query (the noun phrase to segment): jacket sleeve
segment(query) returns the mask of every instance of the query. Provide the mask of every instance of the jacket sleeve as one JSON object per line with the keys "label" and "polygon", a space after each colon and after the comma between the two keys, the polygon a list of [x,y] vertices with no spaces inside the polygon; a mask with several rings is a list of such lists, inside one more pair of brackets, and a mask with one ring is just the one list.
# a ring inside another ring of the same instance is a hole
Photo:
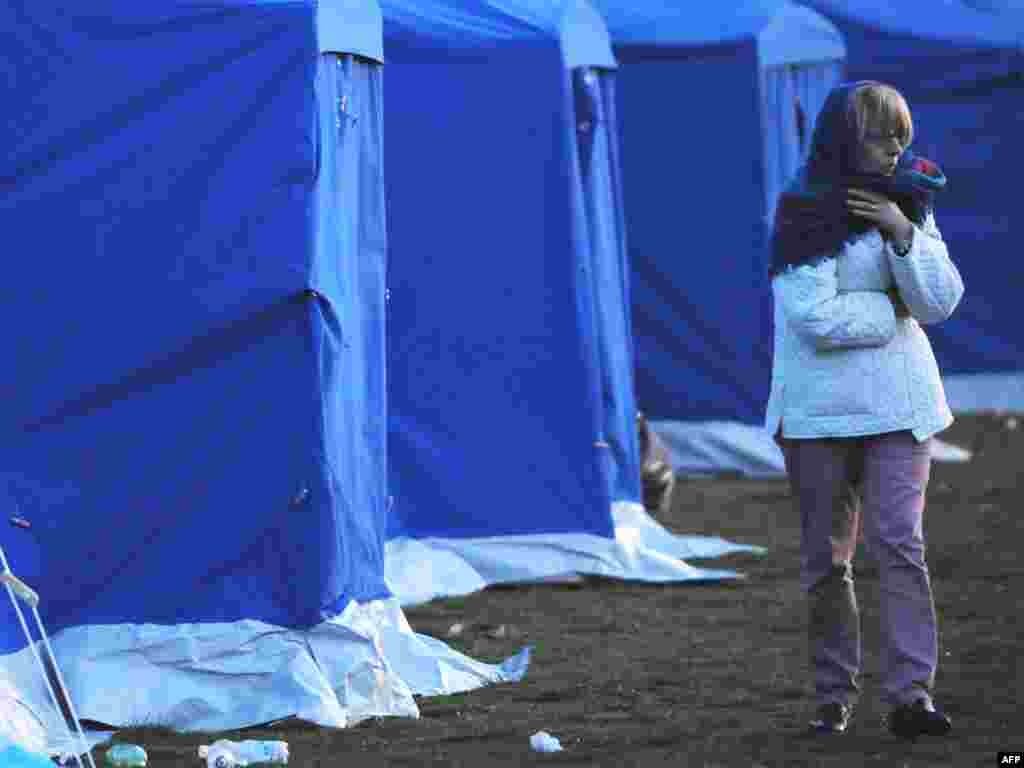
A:
{"label": "jacket sleeve", "polygon": [[963,295],[964,285],[960,274],[949,256],[947,248],[933,218],[930,214],[921,227],[915,226],[910,251],[902,256],[897,254],[889,242],[886,246],[886,251],[894,279],[899,289],[900,295],[913,317],[923,324],[931,324],[943,321],[952,314]]}
{"label": "jacket sleeve", "polygon": [[838,291],[837,262],[833,257],[819,263],[800,266],[775,277],[775,294],[787,322],[796,334],[821,351],[851,348],[885,346],[893,339],[896,329],[896,319],[893,305],[887,293],[876,291]]}

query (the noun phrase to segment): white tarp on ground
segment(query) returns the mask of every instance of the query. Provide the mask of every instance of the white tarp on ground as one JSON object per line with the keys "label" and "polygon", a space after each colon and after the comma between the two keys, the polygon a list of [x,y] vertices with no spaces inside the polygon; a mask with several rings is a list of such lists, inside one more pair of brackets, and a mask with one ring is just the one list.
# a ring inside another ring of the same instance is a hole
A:
{"label": "white tarp on ground", "polygon": [[[692,422],[652,421],[652,426],[665,443],[671,455],[672,464],[678,473],[689,475],[721,474],[733,472],[752,477],[771,477],[785,475],[782,452],[767,431],[759,427],[730,422]],[[976,374],[944,377],[943,381],[950,408],[957,414],[997,411],[1024,412],[1024,373]],[[961,462],[971,459],[970,451],[937,438],[933,443],[933,458],[937,461]]]}
{"label": "white tarp on ground", "polygon": [[582,574],[638,581],[673,582],[740,578],[736,571],[698,568],[683,561],[694,558],[714,558],[733,553],[763,554],[763,548],[730,542],[718,537],[675,535],[653,520],[640,504],[621,502],[612,506],[615,539],[580,533],[503,536],[468,539],[445,538],[395,539],[387,542],[385,563],[387,584],[403,605],[420,604],[436,597],[470,594],[491,584],[556,580]]}
{"label": "white tarp on ground", "polygon": [[[0,766],[7,767],[3,761],[5,749],[12,744],[31,754],[61,758],[80,753],[80,740],[77,734],[70,731],[63,719],[57,716],[55,707],[49,706],[38,706],[33,709],[23,701],[8,679],[0,679]],[[86,731],[84,736],[88,749],[108,740],[112,732],[106,731]]]}
{"label": "white tarp on ground", "polygon": [[[295,717],[322,725],[344,727],[373,716],[419,716],[413,695],[441,695],[523,678],[529,661],[528,648],[498,666],[475,661],[433,638],[413,632],[394,598],[361,605],[353,604],[339,617],[302,632],[253,621],[166,626],[134,625],[73,627],[50,638],[78,713],[83,720],[113,720],[114,726],[163,725],[182,731],[217,731]],[[2,733],[27,748],[58,740],[64,727],[56,716],[29,647],[6,658],[0,673],[0,723],[6,723]]]}
{"label": "white tarp on ground", "polygon": [[31,708],[21,701],[15,688],[6,679],[0,679],[0,748],[5,740],[36,754],[46,752],[49,733],[58,734],[63,726],[52,707]]}

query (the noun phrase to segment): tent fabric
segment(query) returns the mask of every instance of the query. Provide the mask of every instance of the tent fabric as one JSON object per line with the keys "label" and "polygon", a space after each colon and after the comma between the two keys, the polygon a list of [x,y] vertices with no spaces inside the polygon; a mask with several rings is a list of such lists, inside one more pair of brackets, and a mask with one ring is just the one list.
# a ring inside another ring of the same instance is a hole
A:
{"label": "tent fabric", "polygon": [[[53,637],[53,646],[80,717],[114,725],[157,724],[180,731],[217,731],[272,722],[291,717],[331,727],[347,727],[373,716],[419,717],[413,695],[441,695],[523,678],[530,657],[527,649],[501,664],[486,664],[472,659],[427,636],[412,632],[395,598],[362,605],[350,602],[344,612],[309,629],[295,630],[258,621],[164,625],[138,624],[76,626]],[[49,746],[62,732],[28,649],[4,656],[0,681],[16,692],[11,699],[29,711]]]}
{"label": "tent fabric", "polygon": [[635,53],[641,51],[648,57],[672,56],[672,49],[741,45],[756,38],[758,57],[762,68],[801,62],[817,62],[844,58],[845,45],[837,29],[822,16],[801,5],[785,0],[743,0],[724,9],[718,4],[708,2],[693,4],[682,11],[677,3],[666,0],[647,0],[637,3],[628,3],[621,0],[595,0],[595,4],[605,17],[616,46],[628,45]]}
{"label": "tent fabric", "polygon": [[770,349],[761,339],[771,320],[766,256],[770,205],[798,163],[802,151],[795,106],[799,94],[806,121],[812,121],[823,90],[838,78],[845,46],[835,27],[820,15],[787,2],[748,2],[735,9],[702,2],[685,14],[665,3],[604,0],[599,5],[609,21],[614,49],[622,64],[618,85],[626,223],[631,266],[632,315],[636,356],[636,389],[638,405],[652,421],[732,421],[752,425],[762,422],[770,375]]}
{"label": "tent fabric", "polygon": [[[939,212],[940,227],[953,249],[958,238],[967,254],[983,241],[997,244],[995,252],[1013,252],[1008,238],[1010,187],[1024,169],[1004,127],[1019,123],[1021,97],[1012,74],[1019,55],[1016,30],[995,30],[992,18],[950,6],[908,9],[879,2],[812,2],[817,12],[780,3],[743,3],[737,15],[717,22],[713,5],[695,9],[689,31],[674,32],[690,19],[657,3],[636,5],[606,1],[601,5],[610,23],[616,55],[624,62],[619,77],[628,237],[632,264],[638,402],[670,449],[675,469],[687,475],[735,471],[759,477],[782,472],[781,452],[761,427],[770,369],[770,317],[762,257],[778,192],[799,165],[823,98],[849,67],[848,76],[906,80],[919,126],[919,150],[938,159],[948,173],[962,163],[958,193],[944,193]],[[948,392],[963,411],[1019,404],[1019,346],[1008,311],[1009,283],[1001,282],[1016,266],[974,258],[968,283],[976,298],[964,302],[952,320],[929,330],[945,372]],[[849,59],[799,45],[818,28],[826,39],[849,49]],[[714,132],[693,127],[688,104],[715,104]],[[721,94],[754,93],[751,73],[759,68],[761,105],[738,98],[723,105]],[[708,203],[684,196],[676,179],[702,178],[699,193]],[[739,179],[753,179],[762,200],[745,200],[736,188]],[[734,211],[758,209],[761,220],[738,227]],[[943,122],[948,141],[936,146],[928,122]],[[744,132],[754,111],[761,115],[761,139]],[[660,96],[670,92],[687,94],[686,107],[677,107]],[[775,49],[785,56],[763,53],[770,38],[791,40]],[[665,194],[666,184],[652,184],[651,178],[672,178],[672,194]],[[983,194],[983,178],[1005,194]],[[949,210],[968,201],[985,201],[971,210]],[[963,105],[955,110],[937,107],[950,101]],[[694,30],[705,30],[705,40],[694,40]],[[976,90],[974,108],[963,100]],[[971,143],[953,138],[972,135]]]}
{"label": "tent fabric", "polygon": [[[363,308],[343,287],[331,253],[320,253],[314,202],[332,178],[318,182],[318,108],[314,85],[318,68],[313,3],[265,4],[223,9],[175,4],[151,11],[127,4],[83,11],[8,6],[0,30],[22,77],[12,95],[4,178],[3,228],[16,254],[2,311],[9,328],[31,318],[32,332],[12,336],[2,445],[4,506],[34,522],[28,537],[46,560],[31,575],[47,595],[51,631],[83,623],[263,620],[284,626],[311,626],[350,601],[387,597],[381,574],[382,547],[376,498],[357,498],[338,473],[358,471],[368,484],[385,482],[368,450],[353,450],[350,436],[324,427],[324,420],[384,421],[384,402],[364,389],[343,400],[322,379],[340,369],[362,370],[383,362],[382,332],[358,341],[344,336]],[[60,568],[83,557],[96,565],[71,580]],[[181,553],[206,566],[181,571]],[[211,512],[244,510],[245,528],[236,516]],[[8,552],[25,569],[26,557]]]}
{"label": "tent fabric", "polygon": [[[923,0],[895,5],[879,0],[807,0],[804,4],[826,16],[839,26],[845,36],[855,25],[872,31],[879,37],[900,36],[923,45],[937,45],[947,49],[950,54],[967,49],[992,51],[1017,45],[1016,33],[995,15],[984,12],[996,4],[993,0],[975,0],[971,2],[928,3]],[[884,44],[896,42],[879,40],[873,41]],[[1011,8],[1014,0],[1009,0],[1006,5]]]}
{"label": "tent fabric", "polygon": [[[1013,15],[972,10],[959,3],[890,3],[879,0],[811,0],[806,4],[837,30],[848,51],[844,61],[822,62],[808,70],[800,63],[762,70],[762,94],[775,105],[762,114],[784,125],[798,122],[781,107],[798,95],[808,136],[818,100],[842,70],[848,79],[871,78],[892,82],[908,96],[917,126],[916,150],[939,161],[952,182],[938,202],[938,222],[969,288],[954,318],[929,330],[954,412],[1024,407],[1021,391],[1020,341],[1012,309],[1020,264],[998,256],[1015,252],[1019,238],[1014,226],[1013,191],[1024,168],[1011,131],[1021,118],[1020,72],[1022,25],[1012,23]],[[657,144],[698,145],[706,156],[717,157],[706,142],[668,128],[656,136],[650,119],[631,117],[629,77],[642,78],[637,65],[650,68],[673,55],[668,24],[655,47],[606,8],[622,69],[620,77],[629,240],[634,264],[633,290],[638,402],[672,450],[674,467],[685,473],[736,471],[754,475],[781,473],[781,454],[761,427],[770,360],[770,317],[749,310],[765,301],[766,288],[754,279],[737,281],[735,273],[712,274],[724,257],[746,276],[747,264],[733,255],[765,246],[733,223],[715,220],[716,210],[698,210],[688,221],[702,222],[702,233],[667,229],[663,223],[678,221],[677,202],[638,207],[631,177],[650,177],[650,170],[635,171],[636,155]],[[702,69],[711,92],[741,93],[749,87],[736,85],[710,63],[715,51],[743,49],[736,41],[756,36],[754,30],[771,25],[771,4],[744,4],[747,27],[725,47],[721,35],[708,34],[703,49],[679,44]],[[766,127],[764,135],[764,231],[769,227],[776,191],[800,157],[796,144]],[[697,101],[711,102],[694,80],[667,76],[649,86],[650,92],[695,89]],[[657,151],[648,151],[644,162],[661,173],[671,169]],[[721,123],[730,126],[755,107],[749,105],[721,114]],[[701,9],[695,29],[713,29],[714,11]],[[709,179],[698,158],[687,157],[687,173]],[[730,209],[741,203],[724,188],[706,195],[716,201],[730,194]],[[729,151],[752,144],[747,138],[728,136]],[[728,167],[718,174],[730,179],[752,170]],[[655,261],[658,248],[673,248],[679,254]],[[673,112],[651,97],[664,122]],[[714,266],[694,270],[693,260]],[[636,15],[623,3],[622,17]],[[686,266],[677,271],[667,266],[673,261]]]}
{"label": "tent fabric", "polygon": [[[137,722],[230,729],[300,713],[338,726],[365,710],[359,696],[388,692],[377,713],[413,715],[418,682],[396,675],[413,636],[391,647],[371,620],[398,608],[386,585],[383,560],[386,511],[385,252],[380,69],[372,42],[353,38],[379,10],[369,7],[348,30],[342,22],[350,4],[306,2],[131,3],[108,0],[74,8],[8,2],[0,8],[0,37],[7,83],[0,225],[8,245],[8,272],[0,316],[8,329],[5,396],[0,407],[0,499],[6,515],[26,520],[29,528],[3,524],[0,541],[15,571],[42,595],[40,610],[81,717],[116,725]],[[0,623],[0,683],[33,712],[48,709],[22,630],[8,606]],[[317,25],[335,11],[330,48],[351,45],[353,52],[319,53],[329,35]],[[451,655],[434,660],[443,669],[470,663]],[[479,680],[506,674],[494,665],[481,665]],[[124,685],[146,680],[125,697]]]}
{"label": "tent fabric", "polygon": [[411,47],[430,57],[455,52],[498,52],[508,46],[520,51],[522,46],[546,47],[558,51],[566,67],[590,66],[608,68],[616,66],[603,21],[586,0],[557,0],[550,2],[535,0],[469,0],[459,3],[442,0],[386,0],[381,3],[385,17],[387,46],[389,54],[401,51],[407,56]]}
{"label": "tent fabric", "polygon": [[21,700],[24,694],[13,687],[8,680],[0,678],[0,712],[4,713],[0,721],[0,764],[7,768],[17,768],[15,757],[25,759],[24,753],[39,756],[48,762],[38,764],[50,768],[54,765],[53,758],[61,764],[68,764],[67,756],[78,753],[83,742],[90,748],[107,741],[114,732],[91,729],[83,731],[81,738],[72,724],[66,722],[53,707],[43,710],[34,711]]}
{"label": "tent fabric", "polygon": [[770,232],[779,193],[794,175],[802,162],[810,142],[814,117],[819,113],[830,90],[841,81],[843,65],[840,60],[828,60],[817,63],[773,66],[762,71],[761,91],[764,107],[761,112],[763,125],[764,157],[765,230]]}
{"label": "tent fabric", "polygon": [[611,510],[615,536],[606,538],[583,533],[573,533],[463,538],[444,537],[400,538],[388,542],[387,576],[389,585],[403,604],[420,604],[439,597],[468,594],[498,583],[524,583],[571,580],[581,574],[653,583],[692,581],[716,581],[741,577],[735,570],[691,566],[686,559],[713,559],[728,554],[762,555],[767,551],[763,547],[739,544],[716,536],[672,534],[659,524],[638,504],[616,503]]}
{"label": "tent fabric", "polygon": [[382,17],[379,4],[363,0],[318,0],[317,7],[316,27],[320,52],[338,53],[358,56],[383,63]]}
{"label": "tent fabric", "polygon": [[5,714],[0,720],[0,747],[4,744],[13,745],[32,753],[47,754],[50,741],[50,735],[67,731],[63,723],[58,721],[56,711],[52,707],[37,713],[22,703],[19,698],[22,694],[6,680],[0,677],[0,710]]}
{"label": "tent fabric", "polygon": [[572,72],[582,200],[586,223],[586,242],[590,247],[589,295],[593,303],[590,313],[594,327],[583,331],[594,339],[596,358],[595,398],[602,404],[602,421],[596,426],[600,443],[607,446],[603,454],[608,497],[613,500],[634,500],[639,498],[639,445],[635,426],[636,408],[633,396],[632,365],[633,355],[631,322],[629,312],[628,267],[625,237],[621,180],[617,154],[614,76],[607,70],[581,66]]}
{"label": "tent fabric", "polygon": [[1024,68],[1023,25],[1014,25],[998,14],[973,10],[961,4],[885,4],[868,0],[841,3],[828,0],[813,0],[810,4],[831,17],[847,38],[850,51],[848,63],[850,78],[873,78],[892,83],[906,95],[915,119],[915,151],[937,160],[951,182],[936,203],[936,220],[968,287],[963,300],[951,320],[928,330],[941,370],[947,375],[1023,372],[1020,353],[1024,342],[1016,319],[1018,299],[1014,287],[1024,279],[1024,265],[1002,255],[1017,252],[1022,235],[1018,220],[1015,190],[1024,171],[1024,160],[1018,150],[1015,129],[1024,114],[1024,88],[1020,85]]}
{"label": "tent fabric", "polygon": [[846,46],[840,31],[823,16],[800,4],[784,1],[766,25],[757,32],[759,62],[763,69],[787,65],[840,61],[846,57]]}
{"label": "tent fabric", "polygon": [[1024,0],[965,0],[966,4],[976,9],[991,12],[1024,12]]}
{"label": "tent fabric", "polygon": [[963,374],[944,377],[943,381],[948,402],[954,413],[1001,412],[1024,412],[1024,374],[1012,371],[1004,373],[997,372],[989,373]]}
{"label": "tent fabric", "polygon": [[[613,505],[639,502],[638,450],[630,366],[631,338],[614,101],[614,66],[607,31],[593,9],[583,2],[427,2],[403,0],[382,3],[387,67],[386,137],[388,153],[389,279],[388,354],[391,488],[395,501],[389,523],[386,561],[389,585],[403,604],[523,577],[517,558],[505,559],[503,552],[533,551],[531,579],[591,569],[617,537]],[[673,578],[692,579],[697,571],[677,562]],[[566,556],[565,536],[587,542]]]}
{"label": "tent fabric", "polygon": [[613,45],[627,44],[648,47],[645,53],[651,57],[674,47],[699,47],[743,42],[756,36],[769,25],[785,5],[785,0],[742,0],[730,4],[729,9],[722,9],[709,2],[691,5],[683,13],[678,3],[673,0],[648,0],[632,3],[616,0],[595,0],[594,4],[604,17],[613,39]]}
{"label": "tent fabric", "polygon": [[[677,473],[686,476],[740,475],[756,478],[780,478],[785,476],[784,456],[772,436],[764,428],[733,422],[652,422],[652,426],[668,450],[670,462]],[[981,396],[986,398],[982,411],[1003,410],[1020,411],[1024,406],[1024,378],[1017,377],[1007,382],[1004,377],[984,377],[969,376],[970,381],[954,382],[954,392],[958,395],[964,393],[971,404],[978,400],[976,385],[982,385]],[[933,437],[931,444],[932,461],[941,462],[961,462],[971,460],[970,451]],[[979,410],[971,407],[965,412]]]}

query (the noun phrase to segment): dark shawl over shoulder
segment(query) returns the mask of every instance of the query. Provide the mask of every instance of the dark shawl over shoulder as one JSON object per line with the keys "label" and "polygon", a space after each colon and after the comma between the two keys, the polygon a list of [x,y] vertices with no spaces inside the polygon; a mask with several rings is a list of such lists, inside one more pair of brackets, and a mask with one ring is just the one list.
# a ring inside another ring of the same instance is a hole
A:
{"label": "dark shawl over shoulder", "polygon": [[852,241],[872,228],[874,224],[848,213],[845,202],[848,189],[854,187],[878,192],[896,203],[914,224],[922,225],[933,206],[933,194],[945,186],[947,180],[936,164],[907,150],[901,155],[894,175],[865,175],[856,171],[856,155],[858,143],[851,105],[851,93],[866,80],[839,85],[830,93],[816,121],[808,162],[779,198],[772,235],[770,275],[774,276],[791,268],[836,255],[844,243]]}

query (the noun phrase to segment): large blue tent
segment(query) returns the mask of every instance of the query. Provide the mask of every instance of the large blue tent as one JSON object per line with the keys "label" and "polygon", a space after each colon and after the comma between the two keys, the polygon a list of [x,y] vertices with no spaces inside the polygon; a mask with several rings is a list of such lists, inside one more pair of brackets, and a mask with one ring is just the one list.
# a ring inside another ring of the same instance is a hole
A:
{"label": "large blue tent", "polygon": [[[192,729],[237,727],[294,715],[337,726],[373,714],[415,714],[416,643],[385,583],[383,560],[386,512],[385,233],[382,165],[381,18],[376,2],[239,0],[199,3],[101,1],[82,4],[3,2],[0,6],[0,46],[6,85],[0,168],[0,226],[6,242],[7,276],[0,314],[6,333],[5,395],[0,404],[0,541],[15,572],[42,594],[41,612],[82,717],[115,725],[149,723]],[[11,712],[11,697],[45,718],[45,694],[18,622],[8,606],[0,623],[0,691]],[[458,684],[494,675],[459,657]]]}
{"label": "large blue tent", "polygon": [[623,548],[614,509],[633,516],[633,525],[652,531],[653,521],[641,514],[626,260],[614,96],[616,63],[602,18],[584,0],[472,0],[468,1],[388,0],[382,3],[388,73],[385,130],[388,145],[389,289],[388,341],[391,487],[395,498],[388,531],[388,578],[399,597],[409,601],[476,588],[497,581],[539,578],[583,571],[647,578],[712,578],[723,574],[691,568],[674,556],[698,551],[674,543],[671,557]]}
{"label": "large blue tent", "polygon": [[808,4],[827,16],[842,30],[849,47],[848,66],[849,78],[871,78],[891,83],[905,94],[915,118],[915,151],[939,162],[950,181],[937,203],[936,220],[966,283],[965,297],[951,319],[929,330],[953,411],[1024,407],[1024,337],[1021,330],[1016,287],[1024,280],[1024,265],[1015,256],[1024,233],[1016,188],[1024,174],[1024,156],[1019,152],[1017,130],[1024,120],[1024,16],[1014,0],[979,0],[975,3],[885,2],[881,0],[808,0]]}
{"label": "large blue tent", "polygon": [[618,82],[627,237],[632,268],[632,292],[638,404],[673,448],[678,469],[712,470],[772,466],[775,456],[758,446],[770,375],[771,299],[767,273],[767,240],[776,197],[799,164],[816,115],[830,88],[841,78],[846,46],[836,27],[818,13],[785,0],[749,0],[736,4],[703,2],[686,5],[657,1],[598,0],[611,32],[614,49],[622,64]]}

